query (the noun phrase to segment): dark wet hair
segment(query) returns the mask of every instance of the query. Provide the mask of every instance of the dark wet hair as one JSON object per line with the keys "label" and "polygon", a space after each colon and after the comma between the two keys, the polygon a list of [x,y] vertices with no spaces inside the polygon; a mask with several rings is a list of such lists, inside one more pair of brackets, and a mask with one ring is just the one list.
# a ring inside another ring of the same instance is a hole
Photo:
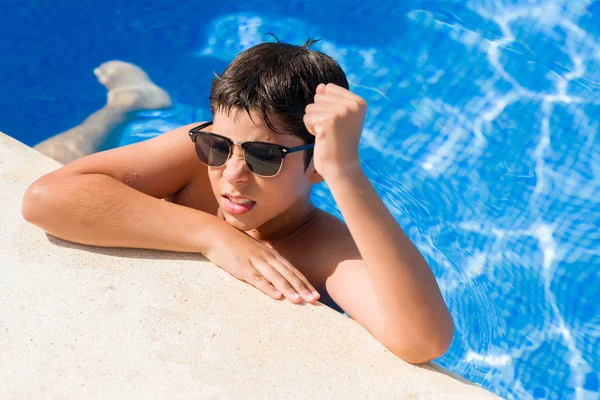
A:
{"label": "dark wet hair", "polygon": [[[213,115],[217,112],[224,112],[228,115],[233,111],[246,110],[252,119],[250,110],[259,115],[271,130],[277,133],[288,133],[301,138],[307,143],[314,143],[314,136],[307,131],[303,121],[306,106],[314,101],[318,83],[332,83],[348,89],[349,85],[344,71],[334,59],[326,54],[307,48],[319,40],[308,39],[306,43],[300,46],[282,43],[275,37],[277,43],[267,42],[254,46],[238,54],[221,75],[216,74],[216,78],[212,81],[210,104]],[[312,149],[306,152],[305,171],[309,164],[313,153]],[[271,119],[275,117],[275,125]]]}

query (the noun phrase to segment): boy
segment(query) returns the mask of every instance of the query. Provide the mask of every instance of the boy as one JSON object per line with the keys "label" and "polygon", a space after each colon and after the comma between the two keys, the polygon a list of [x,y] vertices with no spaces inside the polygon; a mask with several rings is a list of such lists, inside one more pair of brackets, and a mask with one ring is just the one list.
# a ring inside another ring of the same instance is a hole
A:
{"label": "boy", "polygon": [[[304,46],[265,42],[240,53],[220,76],[214,79],[211,91],[212,122],[184,126],[147,141],[86,156],[38,179],[25,193],[22,212],[26,220],[63,239],[94,246],[145,248],[201,253],[218,266],[276,299],[286,298],[293,303],[316,302],[322,293],[324,302],[335,303],[394,353],[410,363],[424,363],[444,354],[453,338],[453,323],[431,271],[422,256],[395,221],[364,174],[358,156],[358,146],[367,106],[363,99],[349,91],[345,73],[332,58],[308,48],[314,42],[309,40]],[[325,180],[347,224],[311,204],[312,185]]]}

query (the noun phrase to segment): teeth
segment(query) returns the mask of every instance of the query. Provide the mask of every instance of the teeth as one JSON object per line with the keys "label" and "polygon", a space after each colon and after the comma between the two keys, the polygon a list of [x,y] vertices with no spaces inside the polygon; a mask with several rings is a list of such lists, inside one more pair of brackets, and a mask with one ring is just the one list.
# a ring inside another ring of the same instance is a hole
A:
{"label": "teeth", "polygon": [[229,201],[235,204],[243,205],[247,205],[252,203],[252,201],[251,200],[241,199],[235,199],[228,196]]}

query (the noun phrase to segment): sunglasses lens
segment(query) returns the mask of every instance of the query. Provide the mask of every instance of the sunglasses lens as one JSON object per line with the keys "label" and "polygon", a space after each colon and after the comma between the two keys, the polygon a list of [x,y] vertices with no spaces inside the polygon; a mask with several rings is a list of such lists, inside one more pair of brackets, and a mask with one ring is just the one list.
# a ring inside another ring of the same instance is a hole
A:
{"label": "sunglasses lens", "polygon": [[205,164],[209,166],[219,167],[224,165],[226,163],[229,156],[229,145],[227,141],[221,138],[207,134],[197,135],[195,142],[195,146],[196,152],[200,160]]}
{"label": "sunglasses lens", "polygon": [[246,162],[251,171],[257,175],[268,177],[276,175],[280,170],[283,158],[283,154],[280,148],[272,145],[260,143],[248,143],[245,147],[245,156]]}

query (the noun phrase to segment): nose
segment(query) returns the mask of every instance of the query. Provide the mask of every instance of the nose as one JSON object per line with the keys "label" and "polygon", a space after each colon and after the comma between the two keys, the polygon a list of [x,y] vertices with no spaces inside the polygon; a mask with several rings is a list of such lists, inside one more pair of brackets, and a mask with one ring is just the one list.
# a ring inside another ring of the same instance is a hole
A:
{"label": "nose", "polygon": [[234,185],[238,185],[247,181],[251,173],[245,161],[242,148],[238,145],[234,145],[232,154],[225,165],[223,172],[223,176],[230,184]]}

